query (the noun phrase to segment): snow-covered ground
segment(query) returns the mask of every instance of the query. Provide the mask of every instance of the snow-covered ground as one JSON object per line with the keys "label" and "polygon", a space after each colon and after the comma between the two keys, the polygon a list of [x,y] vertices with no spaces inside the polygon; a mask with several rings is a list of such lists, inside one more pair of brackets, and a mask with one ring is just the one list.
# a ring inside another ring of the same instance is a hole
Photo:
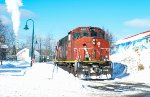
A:
{"label": "snow-covered ground", "polygon": [[[12,63],[3,62],[3,65],[1,66],[0,75],[0,97],[62,97],[67,94],[68,97],[72,95],[73,94],[79,93],[80,94],[76,94],[79,95],[81,94],[79,92],[82,87],[83,86],[79,84],[79,80],[73,77],[73,75],[69,74],[66,72],[60,69],[55,70],[53,74],[53,68],[54,66],[52,64],[42,63],[36,63],[32,66],[34,67],[29,67],[30,64],[28,63],[21,65],[21,64],[19,65],[19,63],[24,63],[22,62],[10,62]],[[57,74],[56,72],[60,71]],[[52,73],[53,75],[53,78],[52,77]],[[19,66],[19,68],[17,67]],[[18,70],[20,71],[17,71]]]}
{"label": "snow-covered ground", "polygon": [[53,67],[55,66],[51,63],[34,63],[32,67],[30,67],[30,63],[29,63],[22,61],[18,61],[14,62],[3,62],[3,65],[0,66],[0,97],[73,97],[124,97],[132,97],[128,95],[134,95],[133,97],[137,94],[142,93],[146,93],[150,92],[150,84],[148,79],[146,80],[142,80],[149,77],[148,75],[144,75],[147,77],[141,76],[147,71],[142,71],[138,73],[126,74],[127,69],[126,65],[118,63],[114,63],[114,68],[115,70],[113,76],[116,79],[112,80],[102,80],[98,81],[96,80],[88,81],[84,80],[80,80],[67,72],[58,67]]}

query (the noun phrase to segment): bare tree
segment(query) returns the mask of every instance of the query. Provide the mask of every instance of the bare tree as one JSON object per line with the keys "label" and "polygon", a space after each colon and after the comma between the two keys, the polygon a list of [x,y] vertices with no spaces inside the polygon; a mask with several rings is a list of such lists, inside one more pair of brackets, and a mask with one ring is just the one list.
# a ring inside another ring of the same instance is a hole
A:
{"label": "bare tree", "polygon": [[14,44],[15,46],[15,34],[14,33],[11,25],[7,25],[3,24],[2,20],[0,20],[0,42],[4,44],[8,44],[7,45],[11,50],[13,47]]}
{"label": "bare tree", "polygon": [[[26,35],[28,36],[23,36],[26,38],[22,40],[24,41],[19,41],[18,45],[18,49],[20,49],[29,48],[30,50],[32,43],[31,39],[32,41],[32,36],[30,35]],[[36,37],[35,36],[34,42],[36,41]],[[35,47],[35,43],[34,44]]]}
{"label": "bare tree", "polygon": [[18,49],[23,49],[27,47],[26,43],[23,41],[19,41],[18,44]]}
{"label": "bare tree", "polygon": [[110,46],[114,46],[113,45],[115,41],[115,36],[110,32],[108,31],[110,30],[105,31],[107,32],[106,36],[106,40],[108,40],[110,45]]}
{"label": "bare tree", "polygon": [[[0,18],[0,47],[1,45],[0,51],[0,55],[1,63],[2,65],[2,60],[5,60],[7,55],[12,55],[12,54],[16,55],[15,40],[15,35],[13,31],[12,26],[8,24],[4,24]],[[4,46],[6,47],[1,47]]]}
{"label": "bare tree", "polygon": [[52,48],[51,39],[52,41],[52,39],[50,35],[49,35],[46,37],[45,38],[43,42],[43,46],[47,54],[49,55]]}
{"label": "bare tree", "polygon": [[[50,35],[47,35],[43,37],[35,36],[34,41],[34,46],[35,50],[40,50],[40,43],[41,45],[42,52],[48,55],[51,54],[49,53],[53,51],[53,49],[55,42],[53,38],[52,39],[52,35],[48,34]],[[30,48],[31,47],[31,43],[30,39],[31,41],[31,36],[27,36],[26,40],[27,41],[23,43],[23,42],[18,44],[20,45],[18,46],[22,47],[26,47]]]}
{"label": "bare tree", "polygon": [[5,37],[6,27],[2,22],[0,19],[0,41],[1,45],[3,43],[5,43]]}

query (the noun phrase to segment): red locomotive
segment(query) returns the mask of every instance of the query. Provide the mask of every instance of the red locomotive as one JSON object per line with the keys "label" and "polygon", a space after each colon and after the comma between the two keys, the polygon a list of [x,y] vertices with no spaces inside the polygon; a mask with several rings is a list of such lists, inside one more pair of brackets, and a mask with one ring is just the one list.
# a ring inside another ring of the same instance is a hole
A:
{"label": "red locomotive", "polygon": [[107,33],[103,30],[101,28],[95,27],[79,27],[75,29],[74,29],[68,33],[68,35],[58,41],[60,42],[57,43],[56,52],[55,64],[61,64],[65,66],[67,66],[68,70],[73,73],[79,77],[99,77],[99,79],[102,74],[108,75],[106,74],[112,74],[112,68],[111,61],[109,61],[109,57],[110,49],[108,40],[106,40]]}

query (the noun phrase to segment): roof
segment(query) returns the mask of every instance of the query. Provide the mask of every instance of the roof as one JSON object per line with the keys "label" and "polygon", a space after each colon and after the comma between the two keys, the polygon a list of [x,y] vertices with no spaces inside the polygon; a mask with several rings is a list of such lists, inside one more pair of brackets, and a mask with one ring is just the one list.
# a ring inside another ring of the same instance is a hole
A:
{"label": "roof", "polygon": [[[26,52],[30,53],[29,52],[29,48],[25,48],[21,50],[16,54],[18,56],[23,53]],[[38,51],[36,50],[34,50],[35,55],[40,55]]]}
{"label": "roof", "polygon": [[120,43],[130,42],[140,39],[145,38],[149,36],[150,36],[150,30],[137,34],[131,36],[117,41],[116,44],[122,44]]}

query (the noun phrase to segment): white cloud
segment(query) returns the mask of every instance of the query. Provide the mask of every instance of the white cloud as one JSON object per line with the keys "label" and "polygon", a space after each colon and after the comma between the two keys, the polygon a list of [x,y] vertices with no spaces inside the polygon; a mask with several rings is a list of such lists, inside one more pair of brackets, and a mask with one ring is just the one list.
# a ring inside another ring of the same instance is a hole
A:
{"label": "white cloud", "polygon": [[[20,9],[20,13],[22,18],[31,18],[36,16],[35,13],[32,12],[32,11],[25,9]],[[7,10],[6,5],[2,4],[0,4],[0,13],[3,14],[7,14],[8,13]]]}
{"label": "white cloud", "polygon": [[35,16],[35,15],[32,11],[25,9],[20,9],[22,19],[23,18],[31,18]]}
{"label": "white cloud", "polygon": [[132,19],[134,20],[127,21],[124,23],[126,26],[137,27],[139,28],[150,27],[150,19]]}
{"label": "white cloud", "polygon": [[2,20],[2,23],[6,25],[9,24],[11,24],[11,19],[10,19],[7,17],[3,15],[0,15],[0,20]]}

